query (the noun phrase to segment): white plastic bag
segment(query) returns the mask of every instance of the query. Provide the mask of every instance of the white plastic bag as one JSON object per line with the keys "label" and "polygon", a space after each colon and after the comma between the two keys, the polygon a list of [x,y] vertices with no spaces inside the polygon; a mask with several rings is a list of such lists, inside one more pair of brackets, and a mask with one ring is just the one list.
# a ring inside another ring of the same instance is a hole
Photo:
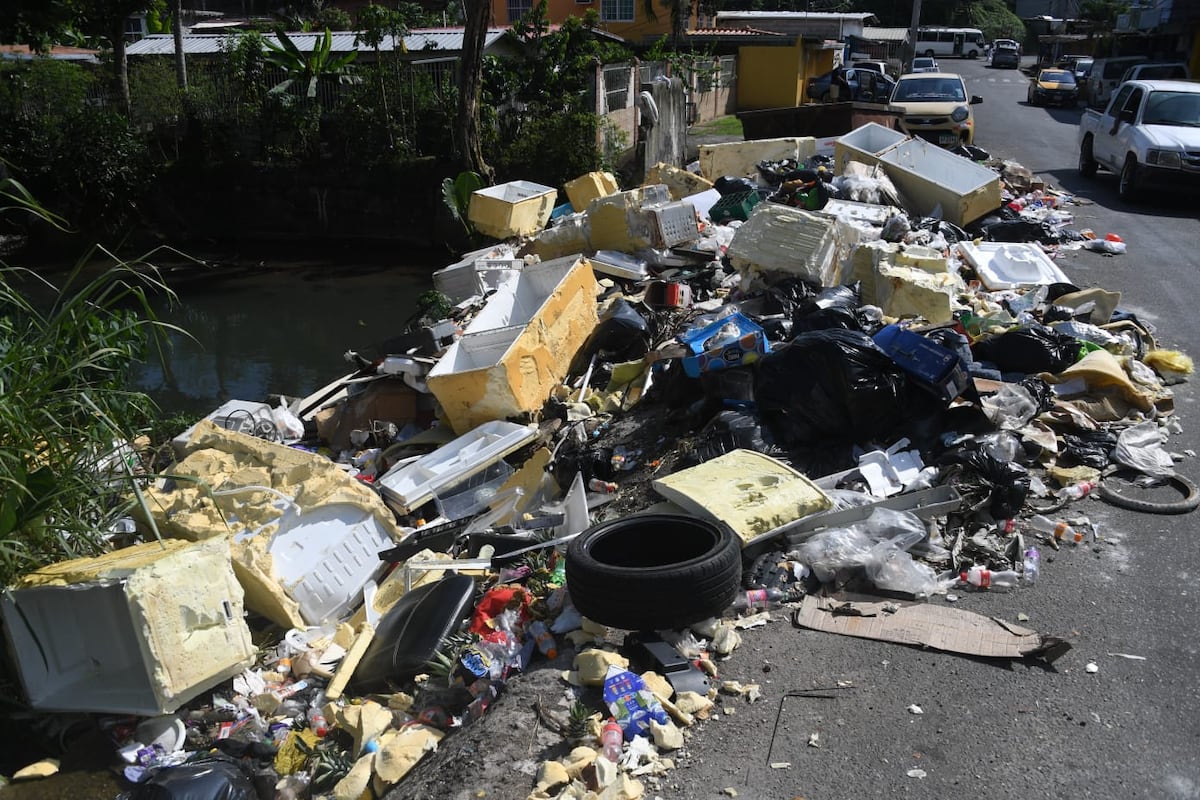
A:
{"label": "white plastic bag", "polygon": [[866,520],[851,526],[824,530],[804,541],[788,556],[808,565],[819,581],[826,582],[848,578],[850,572],[867,564],[872,558],[870,554],[875,546],[881,542],[889,542],[895,549],[908,550],[926,537],[925,525],[914,513],[878,507]]}
{"label": "white plastic bag", "polygon": [[1030,421],[1037,413],[1037,405],[1029,391],[1021,386],[1007,383],[1002,385],[996,393],[982,399],[982,406],[987,417],[1001,430],[1018,430]]}
{"label": "white plastic bag", "polygon": [[1154,421],[1147,421],[1126,429],[1120,433],[1113,454],[1114,460],[1123,465],[1156,477],[1169,477],[1174,475],[1173,462],[1170,456],[1163,447],[1163,437]]}
{"label": "white plastic bag", "polygon": [[303,439],[304,435],[304,424],[296,415],[289,410],[282,399],[278,407],[271,410],[272,420],[282,439],[287,440]]}

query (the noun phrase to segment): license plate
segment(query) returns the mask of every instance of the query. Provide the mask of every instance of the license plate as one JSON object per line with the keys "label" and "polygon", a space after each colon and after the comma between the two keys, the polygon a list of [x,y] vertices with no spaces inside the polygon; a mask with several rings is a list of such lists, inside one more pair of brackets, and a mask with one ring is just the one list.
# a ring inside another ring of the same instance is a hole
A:
{"label": "license plate", "polygon": [[938,136],[938,144],[944,146],[948,146],[957,144],[958,138],[956,134],[952,133],[940,133]]}

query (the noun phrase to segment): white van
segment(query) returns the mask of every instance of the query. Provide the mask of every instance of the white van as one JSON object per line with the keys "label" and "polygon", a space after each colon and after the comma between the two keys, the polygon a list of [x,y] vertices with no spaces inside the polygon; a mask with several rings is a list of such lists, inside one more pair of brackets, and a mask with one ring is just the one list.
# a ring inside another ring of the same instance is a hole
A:
{"label": "white van", "polygon": [[1190,78],[1188,66],[1181,62],[1148,62],[1133,66],[1126,70],[1121,79],[1121,83],[1131,80],[1186,80]]}
{"label": "white van", "polygon": [[1097,59],[1095,60],[1086,85],[1086,102],[1089,107],[1104,108],[1116,86],[1121,83],[1126,72],[1131,67],[1149,61],[1148,57],[1142,55]]}

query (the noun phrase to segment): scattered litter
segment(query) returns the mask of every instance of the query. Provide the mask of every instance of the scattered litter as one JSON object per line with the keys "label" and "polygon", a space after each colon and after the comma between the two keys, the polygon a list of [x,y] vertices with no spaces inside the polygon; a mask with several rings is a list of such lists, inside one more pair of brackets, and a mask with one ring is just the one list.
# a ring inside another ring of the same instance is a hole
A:
{"label": "scattered litter", "polygon": [[923,710],[919,705],[913,704],[907,707],[907,711],[911,714],[916,715],[920,715],[925,714]]}
{"label": "scattered litter", "polygon": [[769,766],[773,769],[790,769],[792,765],[791,762],[772,762]]}
{"label": "scattered litter", "polygon": [[806,743],[809,747],[820,748],[820,736],[819,732],[811,732]]}
{"label": "scattered litter", "polygon": [[1147,657],[1133,654],[1114,652],[1110,652],[1106,655],[1123,658],[1130,660],[1136,660],[1143,661],[1147,660]]}
{"label": "scattered litter", "polygon": [[925,770],[918,768],[914,768],[907,771],[906,775],[911,778],[923,779],[928,776]]}
{"label": "scattered litter", "polygon": [[1098,673],[1100,670],[1099,666],[1093,662],[1088,662],[1085,668],[1087,673],[1092,674]]}

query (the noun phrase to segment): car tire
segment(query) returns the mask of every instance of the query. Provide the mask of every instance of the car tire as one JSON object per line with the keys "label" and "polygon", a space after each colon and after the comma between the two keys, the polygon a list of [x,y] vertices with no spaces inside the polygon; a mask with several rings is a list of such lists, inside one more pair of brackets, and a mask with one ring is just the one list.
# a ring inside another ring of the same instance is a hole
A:
{"label": "car tire", "polygon": [[1139,194],[1138,175],[1139,168],[1136,157],[1130,153],[1126,158],[1119,177],[1118,194],[1121,200],[1128,202],[1136,200]]}
{"label": "car tire", "polygon": [[674,514],[639,514],[608,521],[588,529],[571,541],[566,558],[566,583],[573,605],[583,616],[602,624],[633,631],[677,629],[721,614],[738,594],[742,571],[740,542],[728,526],[702,519]]}
{"label": "car tire", "polygon": [[968,59],[974,60],[978,58],[979,54],[977,50],[970,50],[967,55]]}
{"label": "car tire", "polygon": [[1080,175],[1086,178],[1094,177],[1098,170],[1099,164],[1095,160],[1093,152],[1093,139],[1089,134],[1081,141],[1078,168]]}

